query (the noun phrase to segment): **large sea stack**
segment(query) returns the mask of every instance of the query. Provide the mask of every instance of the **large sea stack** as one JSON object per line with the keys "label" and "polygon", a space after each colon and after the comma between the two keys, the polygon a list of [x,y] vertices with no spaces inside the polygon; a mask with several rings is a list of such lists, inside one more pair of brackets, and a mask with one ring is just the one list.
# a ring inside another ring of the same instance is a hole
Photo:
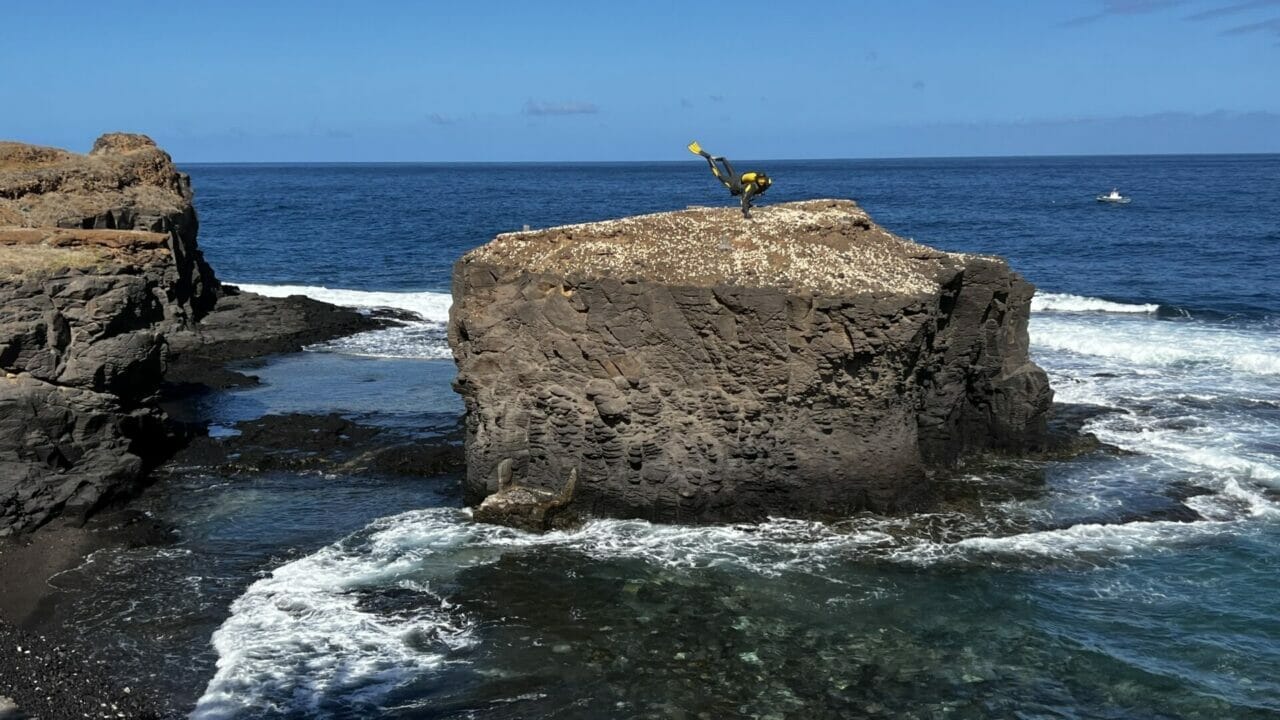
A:
{"label": "large sea stack", "polygon": [[0,371],[0,535],[33,529],[62,514],[80,518],[113,499],[133,493],[143,478],[149,461],[163,454],[158,447],[170,441],[159,412],[148,403],[161,383],[167,354],[166,333],[189,328],[216,303],[217,282],[196,245],[197,226],[189,180],[147,136],[111,133],[99,138],[89,154],[0,141]]}
{"label": "large sea stack", "polygon": [[547,525],[555,512],[647,518],[658,521],[752,520],[770,514],[815,514],[911,510],[928,502],[929,468],[949,466],[968,451],[1022,451],[1042,444],[1052,396],[1045,373],[1028,358],[1027,322],[1034,288],[999,258],[943,252],[893,236],[851,201],[817,200],[760,207],[748,221],[733,209],[703,208],[501,235],[455,264],[449,337],[459,370],[456,385],[466,404],[466,494],[482,518],[528,526]]}

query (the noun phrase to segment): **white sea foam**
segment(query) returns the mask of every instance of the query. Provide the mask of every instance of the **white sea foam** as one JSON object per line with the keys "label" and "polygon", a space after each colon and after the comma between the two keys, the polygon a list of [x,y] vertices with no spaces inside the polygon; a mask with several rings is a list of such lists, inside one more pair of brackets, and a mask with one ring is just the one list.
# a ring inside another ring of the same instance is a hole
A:
{"label": "white sea foam", "polygon": [[1236,373],[1260,375],[1280,375],[1280,337],[1275,333],[1245,328],[1209,325],[1204,323],[1155,321],[1142,318],[1113,318],[1106,320],[1079,316],[1043,314],[1033,317],[1030,329],[1035,350],[1053,350],[1120,360],[1131,366],[1145,366],[1152,369],[1162,369],[1179,365],[1209,364]]}
{"label": "white sea foam", "polygon": [[1232,442],[1234,433],[1225,428],[1207,428],[1196,434],[1181,431],[1144,430],[1136,435],[1129,449],[1165,458],[1191,468],[1201,469],[1217,477],[1276,482],[1280,480],[1280,463],[1277,459],[1251,455],[1239,449],[1243,442]]}
{"label": "white sea foam", "polygon": [[1241,517],[1263,520],[1273,520],[1280,519],[1280,505],[1270,501],[1259,492],[1242,484],[1236,480],[1232,479],[1223,482],[1220,491],[1186,499],[1185,504],[1207,519],[1214,520],[1229,520]]}
{"label": "white sea foam", "polygon": [[782,518],[774,518],[762,523],[713,526],[658,525],[638,520],[596,520],[574,530],[537,535],[506,533],[490,535],[486,541],[492,545],[557,546],[583,553],[595,559],[634,558],[673,568],[691,569],[729,565],[747,568],[761,574],[771,575],[796,568],[821,566],[825,561],[864,549],[892,545],[894,541],[888,534],[877,530],[843,532],[819,522]]}
{"label": "white sea foam", "polygon": [[1247,509],[1248,514],[1254,517],[1274,520],[1280,518],[1280,505],[1266,498],[1259,492],[1245,486],[1234,478],[1225,482],[1220,495],[1234,498],[1242,502]]}
{"label": "white sea foam", "polygon": [[[200,720],[240,717],[264,710],[312,716],[320,714],[327,698],[357,699],[371,706],[398,684],[444,664],[447,652],[472,643],[467,619],[454,611],[446,600],[432,595],[428,584],[413,576],[423,552],[433,552],[433,548],[404,542],[402,515],[377,521],[367,530],[279,568],[255,583],[231,606],[231,615],[211,638],[218,655],[217,670],[191,716]],[[374,591],[396,588],[422,595],[413,609],[389,615],[362,607],[362,591]],[[449,546],[443,541],[436,550]]]}
{"label": "white sea foam", "polygon": [[1121,411],[1092,418],[1085,429],[1103,441],[1148,459],[1123,461],[1132,477],[1119,485],[1146,485],[1148,492],[1158,492],[1170,482],[1193,483],[1211,492],[1186,502],[1207,518],[1226,519],[1242,513],[1240,493],[1251,493],[1248,505],[1252,517],[1266,517],[1278,507],[1258,492],[1264,488],[1280,488],[1280,458],[1273,452],[1280,426],[1255,410],[1280,399],[1280,338],[1266,326],[1223,325],[1190,321],[1163,321],[1144,317],[1048,315],[1033,316],[1031,331],[1035,357],[1049,370],[1059,401],[1109,406]]}
{"label": "white sea foam", "polygon": [[1237,523],[1229,521],[1200,521],[1194,522],[1148,521],[1119,524],[1080,524],[1064,528],[999,537],[977,537],[965,539],[948,545],[933,544],[919,546],[902,553],[901,557],[929,563],[959,560],[982,561],[1001,559],[1020,563],[1027,560],[1106,561],[1164,551],[1174,547],[1237,531]]}
{"label": "white sea foam", "polygon": [[1161,494],[1172,483],[1196,485],[1205,492],[1183,502],[1206,520],[1192,523],[1134,523],[1049,531],[1044,537],[967,542],[973,549],[1021,551],[1048,557],[1063,552],[1117,550],[1164,544],[1237,531],[1255,521],[1270,522],[1280,516],[1280,505],[1266,491],[1280,487],[1280,458],[1273,452],[1280,426],[1255,410],[1280,399],[1280,337],[1268,326],[1160,320],[1139,315],[1089,315],[1051,312],[1033,315],[1031,323],[1032,348],[1037,360],[1049,371],[1059,401],[1088,403],[1116,408],[1119,412],[1094,417],[1084,428],[1104,442],[1134,453],[1098,475],[1073,479],[1062,491],[1078,494],[1097,484],[1113,498],[1124,497],[1129,487],[1139,493]]}
{"label": "white sea foam", "polygon": [[428,292],[367,291],[346,289],[336,289],[319,286],[246,284],[230,282],[243,290],[271,297],[285,297],[293,295],[301,295],[317,300],[341,306],[366,309],[387,308],[406,310],[417,314],[422,320],[440,323],[447,323],[451,297],[448,293]]}
{"label": "white sea foam", "polygon": [[402,325],[340,338],[313,346],[307,349],[337,352],[353,355],[393,358],[444,359],[452,357],[444,332],[452,299],[448,293],[371,291],[326,288],[321,286],[241,284],[232,283],[246,291],[272,297],[299,295],[341,306],[367,310],[390,309],[411,312],[419,319],[403,321]]}
{"label": "white sea foam", "polygon": [[1156,304],[1137,304],[1113,302],[1098,298],[1068,294],[1039,292],[1033,297],[1031,307],[1034,312],[1116,313],[1137,314],[1149,314],[1157,312],[1160,307]]}
{"label": "white sea foam", "polygon": [[643,520],[597,519],[570,530],[534,534],[500,526],[470,522],[470,511],[436,508],[408,512],[385,520],[386,526],[377,533],[381,541],[409,549],[419,557],[457,553],[442,569],[491,561],[516,548],[557,548],[571,550],[596,559],[633,558],[672,568],[692,569],[729,565],[746,567],[763,574],[773,574],[825,558],[864,549],[888,546],[895,541],[877,528],[848,532],[820,522],[776,517],[759,523],[704,526],[654,524]]}
{"label": "white sea foam", "polygon": [[1257,374],[1272,375],[1280,375],[1280,354],[1274,352],[1247,352],[1236,355],[1232,361],[1233,366],[1244,371]]}
{"label": "white sea foam", "polygon": [[1140,521],[1116,524],[1080,524],[1058,529],[992,536],[979,535],[952,541],[939,541],[909,533],[892,535],[884,531],[901,525],[895,518],[869,519],[857,531],[802,520],[772,519],[762,524],[706,527],[663,526],[640,521],[600,520],[573,531],[543,535],[487,530],[472,541],[491,546],[545,547],[557,546],[603,560],[622,557],[640,559],[666,567],[683,569],[728,566],[767,576],[793,572],[831,577],[830,569],[850,562],[883,561],[913,565],[956,564],[1018,564],[1047,561],[1103,563],[1161,552],[1218,537],[1250,531],[1252,521],[1280,519],[1280,507],[1232,480],[1218,492],[1201,496],[1207,502],[1216,502],[1228,511],[1198,522]]}
{"label": "white sea foam", "polygon": [[448,345],[444,326],[436,323],[406,323],[405,325],[361,333],[328,341],[315,346],[309,349],[336,352],[367,357],[433,359],[452,359],[452,353]]}
{"label": "white sea foam", "polygon": [[[430,591],[465,567],[494,562],[513,552],[536,552],[553,548],[580,553],[593,560],[633,558],[678,570],[730,566],[771,576],[784,571],[817,572],[830,560],[894,542],[886,534],[874,531],[847,533],[816,522],[778,519],[758,524],[706,527],[668,526],[633,520],[598,520],[569,531],[536,534],[472,522],[469,511],[435,507],[380,519],[362,531],[276,570],[254,584],[231,606],[231,615],[212,636],[218,654],[217,671],[192,715],[200,720],[237,717],[257,709],[294,714],[323,715],[326,700],[357,698],[371,709],[398,685],[450,663],[450,653],[474,642],[472,622]],[[412,611],[388,614],[361,605],[362,591],[397,589],[423,594]],[[422,636],[434,641],[423,648]]]}
{"label": "white sea foam", "polygon": [[[1276,505],[1243,484],[1230,479],[1218,491],[1189,501],[1206,519],[1194,522],[1144,521],[1113,525],[1087,524],[1035,532],[940,541],[910,530],[905,518],[865,518],[839,526],[804,520],[772,519],[762,523],[715,526],[657,525],[638,520],[595,520],[573,530],[537,534],[472,522],[469,510],[427,508],[381,519],[358,533],[278,569],[246,590],[212,640],[219,655],[216,673],[196,707],[194,718],[230,718],[259,709],[295,714],[322,715],[328,700],[367,705],[370,711],[396,687],[461,658],[452,654],[474,643],[473,622],[431,590],[446,585],[463,568],[492,563],[511,553],[535,553],[550,549],[579,553],[591,561],[636,559],[678,571],[723,567],[768,577],[797,572],[840,583],[838,567],[855,562],[890,562],[916,566],[1060,562],[1097,564],[1160,553],[1249,530],[1256,522],[1280,519]],[[418,594],[407,609],[378,610],[361,601],[389,589]]]}

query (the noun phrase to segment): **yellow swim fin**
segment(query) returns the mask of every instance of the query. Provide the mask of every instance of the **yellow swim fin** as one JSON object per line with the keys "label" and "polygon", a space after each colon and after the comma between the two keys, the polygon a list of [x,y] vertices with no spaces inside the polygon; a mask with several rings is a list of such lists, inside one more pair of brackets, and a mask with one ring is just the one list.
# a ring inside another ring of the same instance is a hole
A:
{"label": "yellow swim fin", "polygon": [[697,155],[702,155],[703,151],[700,145],[697,141],[693,141],[687,146],[690,152]]}

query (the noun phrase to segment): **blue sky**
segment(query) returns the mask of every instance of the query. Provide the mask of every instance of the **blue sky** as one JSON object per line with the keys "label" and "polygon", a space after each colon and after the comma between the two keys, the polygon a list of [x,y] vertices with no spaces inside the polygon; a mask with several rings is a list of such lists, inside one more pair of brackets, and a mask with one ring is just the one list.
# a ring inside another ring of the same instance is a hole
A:
{"label": "blue sky", "polygon": [[442,2],[73,2],[10,3],[0,26],[0,137],[84,150],[102,130],[148,132],[180,161],[458,161],[686,159],[684,145],[695,136],[714,152],[745,158],[870,157],[1189,152],[1280,152],[1280,0],[1161,0],[809,2]]}

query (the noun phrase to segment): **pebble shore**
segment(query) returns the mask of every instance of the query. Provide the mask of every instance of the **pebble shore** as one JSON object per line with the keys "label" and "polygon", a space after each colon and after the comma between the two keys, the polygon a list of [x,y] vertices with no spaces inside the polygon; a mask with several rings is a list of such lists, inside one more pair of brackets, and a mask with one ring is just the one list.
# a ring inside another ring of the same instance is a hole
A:
{"label": "pebble shore", "polygon": [[164,710],[162,705],[138,689],[118,685],[112,681],[107,664],[88,661],[73,643],[45,635],[26,632],[0,619],[0,694],[0,720],[15,720],[19,718],[65,719],[80,718],[108,718],[157,719],[179,716]]}

